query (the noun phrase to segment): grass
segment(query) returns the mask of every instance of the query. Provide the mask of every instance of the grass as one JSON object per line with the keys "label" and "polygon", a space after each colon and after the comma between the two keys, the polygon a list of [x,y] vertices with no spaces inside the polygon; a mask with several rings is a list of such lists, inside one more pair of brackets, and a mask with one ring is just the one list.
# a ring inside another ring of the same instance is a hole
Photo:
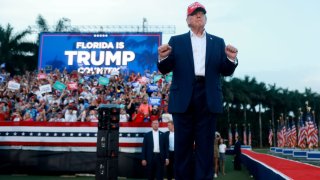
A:
{"label": "grass", "polygon": [[[71,180],[69,179],[76,180],[93,180],[96,178],[93,176],[89,177],[85,176],[46,176],[26,175],[0,175],[0,179],[9,180],[44,180],[42,179],[49,180]],[[225,169],[226,175],[218,174],[218,180],[234,180],[232,179],[240,180],[244,180],[251,179],[249,173],[243,165],[241,171],[237,171],[233,170],[233,156],[229,155],[226,156]],[[121,179],[125,179],[127,178],[118,178]],[[128,180],[130,180],[130,179],[126,179]]]}
{"label": "grass", "polygon": [[225,171],[226,175],[218,174],[218,180],[244,180],[253,179],[249,177],[251,176],[250,175],[246,168],[243,165],[241,171],[235,171],[233,168],[233,156],[231,155],[227,155],[226,158],[225,167]]}

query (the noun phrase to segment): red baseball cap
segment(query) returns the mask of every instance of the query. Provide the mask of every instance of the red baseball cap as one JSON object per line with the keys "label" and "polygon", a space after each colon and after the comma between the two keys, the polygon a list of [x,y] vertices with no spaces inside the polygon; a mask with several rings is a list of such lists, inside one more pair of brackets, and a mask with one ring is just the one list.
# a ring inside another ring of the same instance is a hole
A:
{"label": "red baseball cap", "polygon": [[196,2],[192,3],[192,4],[188,6],[187,13],[188,17],[190,15],[197,10],[200,10],[204,12],[204,14],[206,14],[206,10],[204,6],[198,2]]}

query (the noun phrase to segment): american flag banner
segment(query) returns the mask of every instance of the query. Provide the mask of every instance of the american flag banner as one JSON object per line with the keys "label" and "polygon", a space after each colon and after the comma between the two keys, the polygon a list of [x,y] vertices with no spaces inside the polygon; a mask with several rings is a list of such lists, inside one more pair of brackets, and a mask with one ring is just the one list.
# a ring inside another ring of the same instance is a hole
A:
{"label": "american flag banner", "polygon": [[252,144],[252,139],[250,126],[249,125],[248,134],[248,145],[251,146]]}
{"label": "american flag banner", "polygon": [[278,121],[277,134],[277,147],[281,147],[282,142],[281,135],[281,129]]}
{"label": "american flag banner", "polygon": [[302,116],[299,121],[298,139],[298,146],[303,149],[306,147],[306,143],[307,131],[306,127],[303,121]]}
{"label": "american flag banner", "polygon": [[270,125],[269,131],[268,142],[269,140],[269,144],[271,147],[273,143],[272,142],[273,136],[273,132],[271,127]]}
{"label": "american flag banner", "polygon": [[297,144],[297,132],[296,127],[294,121],[292,122],[291,131],[291,147],[294,148]]}
{"label": "american flag banner", "polygon": [[237,126],[236,124],[235,133],[235,138],[238,137],[239,137]]}
{"label": "american flag banner", "polygon": [[291,145],[291,128],[288,121],[285,133],[285,140],[286,144],[285,145],[286,147],[290,147]]}
{"label": "american flag banner", "polygon": [[231,126],[230,124],[228,132],[228,137],[229,145],[230,147],[233,143],[232,134]]}
{"label": "american flag banner", "polygon": [[[97,134],[97,123],[91,122],[14,122],[0,122],[0,149],[16,149],[33,150],[56,151],[96,152]],[[151,130],[151,123],[120,123],[119,134],[119,151],[130,153],[141,152],[141,150],[144,134],[145,133]],[[160,123],[159,130],[164,132],[168,130],[167,123]]]}
{"label": "american flag banner", "polygon": [[281,142],[280,147],[285,147],[286,141],[285,137],[286,131],[286,127],[287,126],[283,125],[280,132],[280,136]]}
{"label": "american flag banner", "polygon": [[319,140],[318,134],[318,130],[317,125],[315,119],[315,115],[313,114],[312,122],[314,127],[314,129],[311,139],[312,143],[314,147],[318,147],[318,138]]}
{"label": "american flag banner", "polygon": [[247,136],[246,127],[244,124],[243,137],[243,141],[244,145],[247,145]]}
{"label": "american flag banner", "polygon": [[312,117],[310,113],[307,113],[306,117],[307,133],[307,143],[308,147],[311,147],[309,148],[313,147],[313,139],[312,141],[313,134],[315,130],[314,123],[312,121]]}

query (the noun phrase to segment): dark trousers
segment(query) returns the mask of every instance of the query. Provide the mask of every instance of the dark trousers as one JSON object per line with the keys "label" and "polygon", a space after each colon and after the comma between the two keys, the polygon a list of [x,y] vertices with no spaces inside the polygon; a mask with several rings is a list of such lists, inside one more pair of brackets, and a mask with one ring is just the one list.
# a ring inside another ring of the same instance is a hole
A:
{"label": "dark trousers", "polygon": [[237,170],[241,170],[241,159],[240,155],[235,155],[234,160],[234,169]]}
{"label": "dark trousers", "polygon": [[169,151],[169,164],[166,169],[167,169],[167,179],[170,180],[174,179],[174,153],[175,155],[174,151]]}
{"label": "dark trousers", "polygon": [[205,86],[204,81],[199,82],[195,80],[192,98],[188,110],[184,113],[173,113],[173,119],[175,127],[175,179],[178,180],[213,180],[213,169],[214,165],[213,160],[213,150],[214,138],[216,119],[216,115],[210,112],[207,105]]}
{"label": "dark trousers", "polygon": [[158,180],[163,180],[164,163],[163,165],[161,158],[160,153],[154,153],[152,158],[151,162],[147,162],[147,174],[148,180],[154,180],[156,178]]}

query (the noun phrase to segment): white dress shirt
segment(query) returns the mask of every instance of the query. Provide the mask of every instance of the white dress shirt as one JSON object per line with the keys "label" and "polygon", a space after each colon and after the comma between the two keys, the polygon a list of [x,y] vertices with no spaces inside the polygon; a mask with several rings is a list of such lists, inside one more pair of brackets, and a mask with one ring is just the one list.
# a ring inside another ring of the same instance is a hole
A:
{"label": "white dress shirt", "polygon": [[152,130],[153,140],[153,147],[154,145],[153,152],[156,153],[160,153],[159,138],[159,131],[156,131]]}
{"label": "white dress shirt", "polygon": [[219,153],[225,153],[226,151],[226,144],[220,144],[219,147]]}
{"label": "white dress shirt", "polygon": [[169,135],[169,151],[174,151],[174,132],[170,132]]}
{"label": "white dress shirt", "polygon": [[192,48],[194,63],[194,67],[195,75],[198,76],[205,76],[205,67],[206,49],[206,33],[204,30],[203,33],[200,37],[195,35],[192,31],[190,31],[190,35],[191,39]]}

